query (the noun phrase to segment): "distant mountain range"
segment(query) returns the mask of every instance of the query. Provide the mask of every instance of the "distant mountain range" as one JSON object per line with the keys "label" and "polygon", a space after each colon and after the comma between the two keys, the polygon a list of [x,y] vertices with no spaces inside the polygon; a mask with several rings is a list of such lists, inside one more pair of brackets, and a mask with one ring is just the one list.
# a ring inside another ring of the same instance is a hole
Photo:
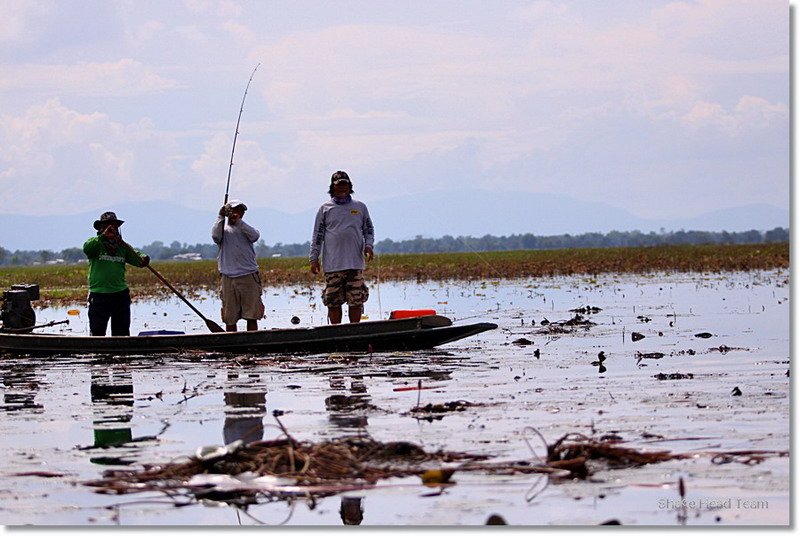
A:
{"label": "distant mountain range", "polygon": [[[581,201],[564,195],[465,190],[438,192],[405,196],[371,202],[366,199],[376,230],[376,239],[406,240],[421,235],[426,237],[504,235],[531,233],[540,236],[593,232],[628,231],[654,232],[687,230],[740,232],[754,229],[763,231],[790,225],[790,211],[765,204],[754,204],[714,211],[689,219],[644,219],[607,204]],[[168,245],[175,241],[188,244],[211,243],[210,230],[216,215],[216,206],[204,211],[186,208],[167,202],[142,202],[116,205],[77,215],[45,216],[26,216],[0,213],[0,246],[10,250],[59,250],[80,246],[93,234],[92,223],[105,210],[114,210],[120,218],[127,221],[123,229],[124,238],[137,247],[159,241]],[[266,245],[300,243],[309,241],[316,209],[290,214],[273,209],[252,208],[246,215],[246,221],[260,230]]]}

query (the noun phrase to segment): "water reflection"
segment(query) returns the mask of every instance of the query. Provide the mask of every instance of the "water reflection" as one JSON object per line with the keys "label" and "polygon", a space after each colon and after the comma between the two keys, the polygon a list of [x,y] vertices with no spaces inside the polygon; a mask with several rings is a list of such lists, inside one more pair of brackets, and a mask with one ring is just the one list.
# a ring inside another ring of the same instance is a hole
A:
{"label": "water reflection", "polygon": [[341,497],[340,515],[344,525],[360,525],[363,519],[363,497]]}
{"label": "water reflection", "polygon": [[[131,422],[133,417],[134,399],[134,392],[132,376],[128,369],[104,368],[92,368],[90,392],[95,417],[93,421],[94,440],[93,447],[103,449],[122,446],[133,441]],[[131,463],[115,457],[91,457],[90,462],[102,465]]]}
{"label": "water reflection", "polygon": [[[329,387],[334,393],[325,398],[325,404],[329,420],[336,430],[338,438],[361,437],[366,434],[366,429],[368,422],[366,411],[373,407],[370,402],[371,398],[367,392],[363,376],[359,375],[351,376],[330,376],[329,381]],[[344,525],[360,525],[363,519],[364,507],[364,498],[357,496],[342,496],[339,513]],[[350,383],[349,394],[347,388],[348,379]]]}
{"label": "water reflection", "polygon": [[12,369],[6,370],[0,376],[0,382],[3,386],[3,403],[1,407],[4,411],[14,411],[27,410],[37,414],[43,413],[44,409],[43,405],[36,403],[35,399],[39,391],[41,382],[40,375],[37,371],[38,367],[31,365],[20,364],[14,365]]}
{"label": "water reflection", "polygon": [[[134,368],[135,407],[111,404],[97,397],[95,414],[86,416],[90,376],[86,358],[33,360],[34,367],[9,358],[0,362],[0,414],[6,438],[6,472],[31,469],[28,454],[41,454],[51,469],[67,471],[74,467],[89,479],[103,470],[74,465],[73,433],[83,433],[82,445],[92,445],[91,423],[113,411],[130,410],[136,419],[104,423],[102,428],[132,428],[134,434],[169,420],[172,433],[162,446],[141,442],[105,451],[91,446],[91,455],[109,452],[135,453],[140,464],[162,463],[194,452],[197,447],[223,441],[223,421],[261,410],[268,397],[223,401],[223,393],[269,393],[273,407],[280,398],[291,431],[316,443],[337,434],[354,435],[380,432],[387,441],[421,436],[428,445],[445,445],[449,450],[483,453],[502,459],[517,459],[523,449],[519,430],[532,423],[547,431],[548,440],[590,427],[630,430],[631,439],[657,433],[666,438],[715,437],[708,441],[686,441],[672,446],[675,451],[782,448],[789,444],[790,383],[785,374],[790,365],[790,341],[785,300],[790,288],[761,276],[726,274],[720,277],[701,274],[701,287],[693,276],[611,277],[592,279],[561,277],[536,284],[537,304],[525,298],[533,285],[510,282],[485,290],[493,298],[521,311],[501,311],[484,318],[503,327],[462,345],[449,345],[442,351],[374,355],[351,363],[318,364],[311,359],[283,359],[223,360],[187,355],[167,358]],[[666,469],[619,470],[620,487],[567,481],[541,491],[549,481],[545,475],[519,481],[501,476],[468,479],[438,498],[422,497],[416,486],[398,487],[389,494],[366,489],[369,505],[354,492],[324,498],[314,507],[301,496],[289,505],[263,493],[251,511],[272,520],[293,512],[292,525],[432,523],[436,524],[469,524],[487,519],[481,505],[514,507],[514,519],[544,525],[608,516],[584,500],[568,499],[575,515],[563,516],[564,497],[585,496],[600,485],[607,497],[598,503],[636,524],[676,524],[675,512],[656,508],[656,499],[663,490],[624,485],[647,477],[661,483],[662,471],[683,467],[672,464]],[[144,502],[151,497],[106,498],[68,478],[26,478],[4,482],[4,488],[21,490],[0,498],[6,524],[85,525],[99,501],[131,501],[127,522],[138,524],[226,524],[233,518],[227,509],[168,507]],[[762,471],[773,492],[769,511],[719,512],[727,523],[785,523],[790,517],[790,464],[774,459]],[[588,304],[602,307],[590,336],[556,336],[535,338],[535,348],[542,348],[541,360],[511,341],[531,336],[530,318],[557,320],[571,317],[570,309]],[[758,492],[746,474],[708,463],[697,473],[694,494],[748,496]],[[457,417],[446,414],[443,421],[421,422],[409,416],[409,409],[433,403],[462,400],[482,404]],[[424,287],[382,284],[383,302],[408,290],[410,303],[426,303],[431,293]],[[448,299],[458,321],[481,313],[482,303],[452,295]],[[600,381],[590,363],[602,348],[613,363]],[[648,314],[653,335],[631,344],[630,331],[643,329],[637,314]],[[751,385],[743,397],[729,397],[731,374],[744,377]],[[665,357],[638,368],[634,352],[664,351]],[[137,359],[106,359],[96,367],[137,367]],[[658,381],[656,373],[695,373],[694,380]],[[751,350],[707,353],[699,351],[722,343]],[[709,345],[693,336],[703,330],[726,336]],[[439,390],[393,391],[397,387],[416,387],[421,377],[424,388],[440,381]],[[663,405],[686,390],[692,390],[692,401]],[[176,300],[168,318],[181,318],[186,305]],[[714,513],[705,512],[696,524],[715,524]],[[301,311],[287,308],[274,315],[287,319]],[[721,288],[720,279],[744,283],[733,289]],[[266,439],[272,437],[272,417],[264,422]],[[152,311],[142,304],[140,318],[152,318]],[[47,309],[50,319],[61,319],[65,313]],[[240,377],[226,382],[227,370],[236,370]],[[258,381],[248,376],[254,370],[263,372]],[[366,390],[359,385],[358,373],[363,374]],[[697,411],[695,399],[708,409]],[[189,315],[187,326],[199,324]]]}
{"label": "water reflection", "polygon": [[[362,376],[356,375],[351,377],[333,376],[329,379],[329,386],[334,393],[325,398],[325,406],[329,413],[328,418],[336,429],[338,438],[359,437],[363,435],[368,423],[366,411],[372,407],[365,383]],[[349,378],[350,383],[349,394],[347,392],[346,382]]]}
{"label": "water reflection", "polygon": [[260,385],[260,375],[252,372],[242,379],[237,371],[229,371],[227,378],[229,384],[225,388],[224,396],[225,404],[225,419],[223,429],[223,437],[226,445],[240,439],[245,443],[262,440],[264,436],[264,428],[263,419],[266,413],[266,389]]}

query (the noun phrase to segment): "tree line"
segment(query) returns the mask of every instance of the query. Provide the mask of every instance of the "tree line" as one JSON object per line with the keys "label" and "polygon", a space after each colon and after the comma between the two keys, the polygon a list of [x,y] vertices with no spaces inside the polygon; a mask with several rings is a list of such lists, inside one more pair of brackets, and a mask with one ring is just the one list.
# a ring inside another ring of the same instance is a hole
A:
{"label": "tree line", "polygon": [[[742,232],[678,231],[645,233],[638,231],[612,231],[608,233],[592,233],[539,236],[530,233],[505,236],[486,235],[481,237],[445,235],[439,238],[426,238],[419,235],[412,239],[397,241],[385,239],[375,244],[375,252],[381,254],[482,252],[520,250],[657,246],[664,245],[722,245],[790,242],[789,229],[779,227],[769,231],[750,230]],[[47,250],[24,250],[10,251],[0,246],[0,266],[47,264],[75,264],[87,261],[81,247],[68,248],[57,252]],[[214,259],[217,255],[217,246],[213,244],[199,244],[191,245],[174,241],[169,246],[159,240],[138,249],[155,261],[181,259]],[[303,257],[308,255],[310,242],[301,243],[267,245],[261,239],[255,246],[257,257]]]}

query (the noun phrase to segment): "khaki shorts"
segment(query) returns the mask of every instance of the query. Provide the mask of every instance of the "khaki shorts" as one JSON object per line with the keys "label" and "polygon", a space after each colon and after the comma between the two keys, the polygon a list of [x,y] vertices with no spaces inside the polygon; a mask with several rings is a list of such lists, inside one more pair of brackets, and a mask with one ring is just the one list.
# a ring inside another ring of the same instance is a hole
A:
{"label": "khaki shorts", "polygon": [[239,319],[252,320],[258,320],[264,317],[264,306],[261,299],[262,287],[259,274],[254,273],[249,275],[233,278],[222,275],[221,280],[220,292],[222,301],[222,320],[227,325],[234,325]]}
{"label": "khaki shorts", "polygon": [[346,270],[344,271],[325,273],[326,286],[322,294],[323,304],[328,307],[339,307],[346,303],[353,306],[363,305],[368,300],[369,294],[369,290],[365,283],[362,270]]}

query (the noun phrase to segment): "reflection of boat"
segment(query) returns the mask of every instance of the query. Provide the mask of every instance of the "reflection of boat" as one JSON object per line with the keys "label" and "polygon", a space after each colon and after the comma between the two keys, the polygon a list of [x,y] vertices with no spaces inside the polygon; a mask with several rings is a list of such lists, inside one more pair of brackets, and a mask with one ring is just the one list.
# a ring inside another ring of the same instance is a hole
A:
{"label": "reflection of boat", "polygon": [[221,333],[159,334],[153,335],[97,337],[50,334],[13,334],[0,332],[0,351],[18,354],[134,354],[165,353],[193,350],[216,352],[281,353],[309,353],[351,351],[360,352],[428,349],[496,328],[496,323],[477,323],[465,325],[454,325],[450,319],[437,315],[314,327]]}

